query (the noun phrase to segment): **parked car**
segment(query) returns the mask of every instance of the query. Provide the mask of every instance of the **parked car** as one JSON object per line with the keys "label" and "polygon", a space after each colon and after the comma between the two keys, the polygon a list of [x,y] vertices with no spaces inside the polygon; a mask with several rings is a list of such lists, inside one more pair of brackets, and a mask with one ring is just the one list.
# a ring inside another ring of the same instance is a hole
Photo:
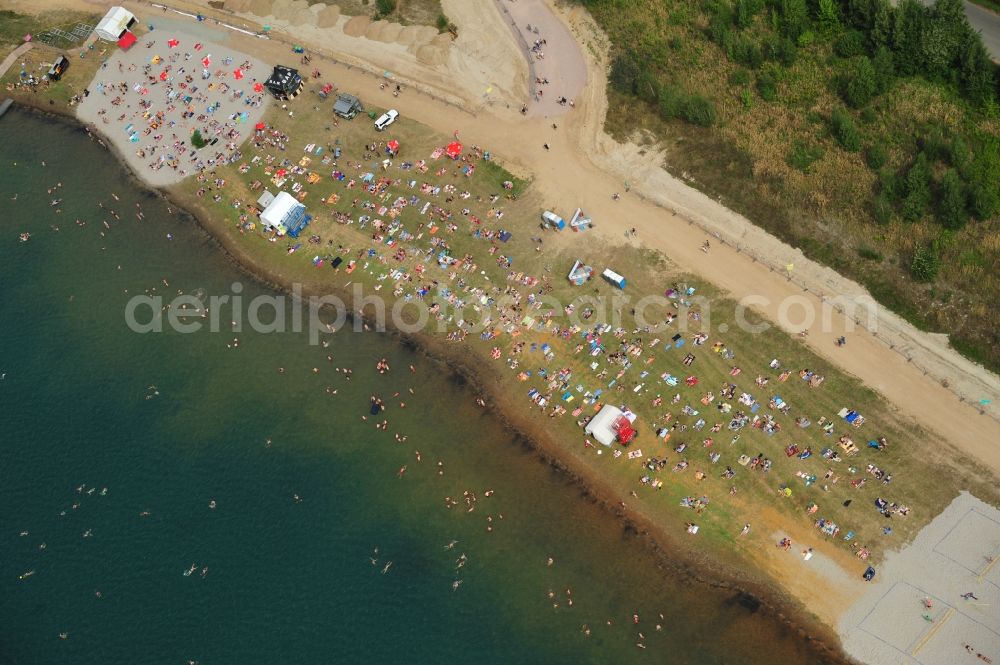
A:
{"label": "parked car", "polygon": [[378,131],[382,131],[394,122],[398,117],[398,111],[394,109],[390,109],[380,116],[375,122],[375,129]]}

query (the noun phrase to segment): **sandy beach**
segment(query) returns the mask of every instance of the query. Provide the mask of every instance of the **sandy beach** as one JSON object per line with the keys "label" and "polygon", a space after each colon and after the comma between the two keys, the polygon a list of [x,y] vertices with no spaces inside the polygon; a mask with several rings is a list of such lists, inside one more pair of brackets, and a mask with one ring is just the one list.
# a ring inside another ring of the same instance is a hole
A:
{"label": "sandy beach", "polygon": [[[536,177],[537,186],[553,200],[585,202],[598,223],[598,238],[619,243],[623,229],[635,225],[644,245],[664,250],[672,259],[739,296],[751,292],[769,297],[760,310],[774,318],[781,298],[802,297],[818,302],[827,293],[863,294],[862,289],[839,291],[844,280],[783,247],[738,216],[669,175],[634,146],[613,145],[599,130],[604,91],[599,69],[578,50],[569,53],[568,61],[590,65],[582,70],[575,63],[559,68],[551,49],[529,69],[553,82],[531,105],[529,115],[545,117],[520,121],[516,109],[497,108],[497,119],[485,121],[425,97],[405,97],[405,113],[440,130],[457,130],[484,143],[503,147],[504,159]],[[161,187],[228,161],[263,113],[266,102],[251,86],[271,72],[265,61],[292,64],[285,45],[234,34],[216,42],[178,30],[158,29],[141,38],[129,53],[117,52],[98,75],[79,111],[79,119],[96,127],[113,142],[135,173],[153,187]],[[974,606],[952,598],[958,587],[972,582],[968,570],[988,549],[983,541],[995,516],[961,498],[919,536],[916,542],[888,562],[865,597],[843,614],[850,599],[838,596],[820,616],[828,622],[842,613],[840,631],[851,654],[872,663],[962,661],[969,653],[959,641],[995,654],[997,626],[975,615]],[[999,427],[991,417],[979,415],[973,404],[957,401],[952,393],[869,334],[853,336],[850,354],[837,354],[828,342],[844,328],[842,319],[834,332],[818,331],[806,343],[883,392],[905,412],[994,471],[1000,469],[1000,458],[993,447]],[[967,364],[939,343],[889,316],[878,333],[883,338],[898,334],[907,351],[960,380]],[[893,618],[922,599],[925,587],[914,586],[920,569],[934,564],[942,575],[925,590],[941,611],[913,627],[899,628]],[[837,561],[819,555],[791,586],[807,598],[825,581],[846,579]],[[387,106],[395,101],[364,72],[336,67],[338,87],[364,91],[365,96]],[[706,232],[685,223],[685,218],[713,225],[742,250],[720,247],[708,261],[697,249]],[[800,285],[745,255],[771,252],[776,259],[795,265],[795,275],[825,286],[804,293]],[[669,214],[635,195],[613,203],[609,194],[620,189],[623,174],[652,199],[682,214]],[[186,142],[194,129],[219,142],[193,158]],[[581,22],[568,27],[539,1],[540,25],[552,20],[566,32],[554,38],[561,44]],[[992,376],[969,371],[968,393],[989,394]],[[941,554],[943,523],[967,527],[950,540],[959,544]],[[548,92],[557,88],[580,91],[572,112]],[[172,92],[184,97],[180,83],[199,88],[189,103],[177,104]],[[528,25],[528,15],[510,6],[518,31]],[[241,81],[233,80],[236,67],[247,72]],[[960,429],[945,426],[958,418],[966,424]],[[980,598],[995,592],[989,587],[978,587]],[[565,169],[567,159],[581,165],[578,170]],[[202,67],[201,59],[210,53],[211,67]],[[181,43],[172,50],[166,42],[174,37]],[[965,573],[947,562],[962,561]],[[558,131],[549,126],[558,112]],[[544,74],[543,64],[554,67],[552,74]],[[997,585],[986,570],[985,583]],[[323,62],[324,71],[337,66]],[[555,28],[540,33],[559,34]]]}
{"label": "sandy beach", "polygon": [[[146,34],[128,50],[117,49],[102,67],[77,111],[80,120],[96,127],[112,142],[134,171],[150,185],[155,187],[173,184],[192,174],[211,170],[213,166],[228,162],[262,116],[271,98],[260,86],[272,71],[264,62],[214,42],[204,41],[189,32],[161,29]],[[196,129],[209,144],[197,151],[191,144],[191,136]]]}

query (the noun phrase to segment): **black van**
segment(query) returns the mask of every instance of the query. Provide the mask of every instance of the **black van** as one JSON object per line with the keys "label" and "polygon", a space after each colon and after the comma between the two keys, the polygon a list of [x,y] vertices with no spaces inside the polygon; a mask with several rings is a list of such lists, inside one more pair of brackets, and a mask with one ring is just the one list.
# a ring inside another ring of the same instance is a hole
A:
{"label": "black van", "polygon": [[59,56],[54,63],[48,73],[49,80],[59,80],[69,65],[69,60],[64,56]]}

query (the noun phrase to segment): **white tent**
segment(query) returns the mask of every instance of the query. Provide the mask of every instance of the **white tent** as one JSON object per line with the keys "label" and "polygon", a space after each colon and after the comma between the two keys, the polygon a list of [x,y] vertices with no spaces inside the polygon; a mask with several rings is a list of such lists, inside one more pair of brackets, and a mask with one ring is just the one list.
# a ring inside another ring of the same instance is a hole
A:
{"label": "white tent", "polygon": [[610,446],[617,440],[617,432],[613,426],[624,413],[623,411],[616,407],[611,405],[605,405],[597,415],[592,418],[585,428],[585,433],[592,436],[599,442],[605,446]]}
{"label": "white tent", "polygon": [[281,190],[267,206],[259,216],[266,228],[274,229],[281,233],[287,233],[293,237],[297,236],[299,231],[308,223],[305,213],[305,206],[287,192]]}
{"label": "white tent", "polygon": [[122,7],[112,7],[96,27],[95,32],[99,38],[109,41],[118,41],[122,35],[136,20],[134,15],[130,12]]}

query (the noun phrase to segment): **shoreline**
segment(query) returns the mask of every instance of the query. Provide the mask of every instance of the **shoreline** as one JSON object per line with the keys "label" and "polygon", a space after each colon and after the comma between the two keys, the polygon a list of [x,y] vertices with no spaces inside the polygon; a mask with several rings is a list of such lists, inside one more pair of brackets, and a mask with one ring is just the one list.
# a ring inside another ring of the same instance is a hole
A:
{"label": "shoreline", "polygon": [[[853,663],[842,647],[835,628],[808,614],[808,609],[788,592],[774,590],[774,581],[766,573],[739,571],[731,564],[714,560],[709,553],[651,523],[647,518],[624,509],[615,492],[606,486],[596,473],[585,465],[568,464],[559,453],[559,445],[551,435],[531,421],[527,411],[521,414],[497,373],[471,350],[448,344],[430,335],[404,333],[389,328],[388,333],[405,348],[433,361],[450,381],[469,386],[487,401],[486,411],[511,435],[511,443],[519,444],[570,482],[589,501],[607,511],[622,526],[622,537],[641,537],[660,570],[666,574],[679,575],[696,583],[734,592],[730,602],[739,603],[752,613],[761,611],[803,640],[816,655],[831,663]],[[176,190],[177,185],[167,188],[154,187],[143,180],[131,167],[118,148],[105,138],[100,128],[88,125],[59,105],[46,106],[15,98],[16,107],[81,130],[111,152],[137,187],[170,203],[182,217],[189,216],[197,228],[221,249],[232,265],[258,283],[277,292],[288,293],[290,288],[264,266],[255,264],[199,203]],[[331,285],[327,290],[342,296],[347,303],[352,303],[349,294]],[[312,293],[311,285],[303,284],[303,295]],[[351,318],[359,315],[352,307]]]}

